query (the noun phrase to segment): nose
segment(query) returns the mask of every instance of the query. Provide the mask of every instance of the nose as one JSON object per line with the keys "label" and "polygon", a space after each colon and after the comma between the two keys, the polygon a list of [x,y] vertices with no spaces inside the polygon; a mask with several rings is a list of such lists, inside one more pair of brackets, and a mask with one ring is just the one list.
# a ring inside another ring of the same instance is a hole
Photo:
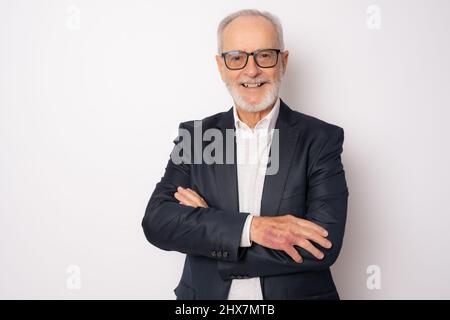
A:
{"label": "nose", "polygon": [[260,72],[260,70],[256,63],[254,59],[254,55],[250,56],[249,57],[247,64],[244,69],[245,76],[246,75],[250,77],[254,77],[257,76]]}

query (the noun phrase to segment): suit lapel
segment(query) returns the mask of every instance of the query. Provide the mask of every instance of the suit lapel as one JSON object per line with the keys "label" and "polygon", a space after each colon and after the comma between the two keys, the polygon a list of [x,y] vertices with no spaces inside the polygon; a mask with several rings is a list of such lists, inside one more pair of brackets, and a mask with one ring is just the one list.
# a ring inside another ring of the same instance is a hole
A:
{"label": "suit lapel", "polygon": [[[279,135],[279,169],[277,173],[273,175],[266,175],[265,178],[263,190],[260,215],[272,216],[280,214],[278,211],[290,166],[299,135],[299,130],[294,126],[296,118],[294,112],[281,100],[278,118],[274,129],[278,129]],[[224,143],[226,146],[226,139],[233,139],[233,154],[234,160],[232,164],[227,164],[225,160],[227,151],[224,147],[224,164],[214,165],[216,181],[221,202],[222,210],[239,211],[239,204],[237,175],[236,138],[234,134],[229,138],[226,134],[226,129],[231,129],[235,130],[233,112],[232,108],[225,113],[218,125],[224,137]],[[270,152],[274,149],[272,144]]]}
{"label": "suit lapel", "polygon": [[[295,120],[294,113],[281,99],[279,115],[275,127],[279,133],[279,168],[276,174],[265,176],[260,213],[261,216],[274,216],[280,214],[279,209],[285,185],[288,175],[293,155],[294,155],[299,135],[299,130],[293,125]],[[270,153],[275,149],[272,142]]]}
{"label": "suit lapel", "polygon": [[[217,189],[220,199],[221,206],[223,210],[227,210],[235,212],[239,210],[238,185],[237,179],[236,152],[236,139],[234,134],[230,137],[226,135],[226,129],[235,130],[233,112],[232,108],[227,112],[225,113],[219,124],[219,128],[222,133],[224,147],[223,148],[223,164],[218,164],[214,165]],[[233,150],[228,150],[233,152],[233,155],[231,155],[234,159],[232,163],[226,163],[227,156],[227,148],[225,147],[228,139],[233,139]]]}

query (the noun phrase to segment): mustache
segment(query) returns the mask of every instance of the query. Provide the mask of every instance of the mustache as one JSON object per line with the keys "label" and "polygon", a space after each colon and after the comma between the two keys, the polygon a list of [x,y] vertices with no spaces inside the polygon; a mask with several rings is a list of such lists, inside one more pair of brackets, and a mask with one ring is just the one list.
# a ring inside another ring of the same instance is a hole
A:
{"label": "mustache", "polygon": [[268,83],[272,82],[268,79],[260,78],[257,78],[253,79],[244,79],[237,82],[240,86],[241,85],[245,83],[250,84],[264,83]]}

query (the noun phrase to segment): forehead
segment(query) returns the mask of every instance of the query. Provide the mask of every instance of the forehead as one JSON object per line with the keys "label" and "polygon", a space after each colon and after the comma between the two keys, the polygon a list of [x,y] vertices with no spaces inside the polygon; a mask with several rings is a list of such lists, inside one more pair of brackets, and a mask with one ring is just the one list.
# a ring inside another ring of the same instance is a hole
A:
{"label": "forehead", "polygon": [[266,48],[276,48],[277,42],[277,37],[275,28],[270,21],[263,17],[257,16],[244,16],[237,18],[227,25],[222,34],[223,51],[242,50],[249,52],[259,49]]}

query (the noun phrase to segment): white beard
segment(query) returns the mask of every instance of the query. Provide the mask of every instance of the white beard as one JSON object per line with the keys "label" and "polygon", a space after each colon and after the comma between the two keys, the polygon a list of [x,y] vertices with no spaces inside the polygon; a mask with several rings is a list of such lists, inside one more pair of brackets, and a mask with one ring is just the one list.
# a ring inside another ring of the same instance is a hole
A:
{"label": "white beard", "polygon": [[281,67],[277,79],[273,82],[271,87],[266,93],[264,97],[260,103],[254,104],[247,103],[243,97],[238,93],[238,88],[232,85],[228,81],[226,84],[228,90],[233,99],[235,104],[243,110],[247,112],[258,112],[266,109],[275,103],[276,99],[278,98],[283,71]]}

